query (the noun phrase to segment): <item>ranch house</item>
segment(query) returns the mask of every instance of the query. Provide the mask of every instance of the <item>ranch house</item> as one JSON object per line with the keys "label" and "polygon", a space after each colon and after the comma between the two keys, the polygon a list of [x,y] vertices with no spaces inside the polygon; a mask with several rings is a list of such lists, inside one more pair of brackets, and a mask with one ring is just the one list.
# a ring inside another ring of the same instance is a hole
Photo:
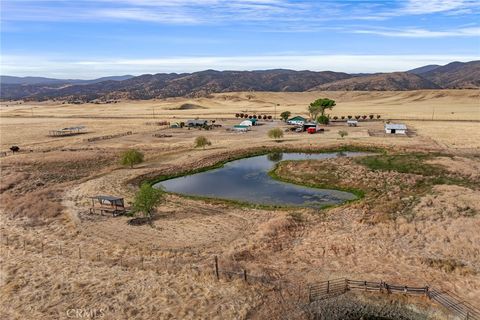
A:
{"label": "ranch house", "polygon": [[296,116],[287,120],[287,124],[292,125],[302,125],[308,120],[303,117],[299,116]]}

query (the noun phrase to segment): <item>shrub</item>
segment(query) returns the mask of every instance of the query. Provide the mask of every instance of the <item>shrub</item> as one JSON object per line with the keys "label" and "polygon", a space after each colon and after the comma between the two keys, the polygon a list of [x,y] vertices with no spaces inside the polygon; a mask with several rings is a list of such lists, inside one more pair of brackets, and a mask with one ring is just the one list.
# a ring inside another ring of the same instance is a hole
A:
{"label": "shrub", "polygon": [[338,120],[338,117],[336,116],[333,117],[334,120]]}
{"label": "shrub", "polygon": [[122,153],[121,158],[121,164],[126,166],[130,166],[131,169],[136,164],[142,163],[144,159],[144,155],[143,153],[139,151],[134,149],[130,149]]}
{"label": "shrub", "polygon": [[346,136],[348,136],[348,132],[344,130],[339,130],[338,133],[342,139]]}
{"label": "shrub", "polygon": [[195,138],[194,147],[197,148],[201,148],[205,149],[206,146],[210,146],[211,144],[210,140],[203,136],[199,136]]}
{"label": "shrub", "polygon": [[273,139],[277,140],[277,141],[283,137],[283,131],[279,128],[273,128],[268,131],[268,136]]}
{"label": "shrub", "polygon": [[136,194],[133,205],[133,211],[136,213],[141,212],[147,218],[151,219],[152,212],[155,207],[163,200],[164,194],[162,190],[157,189],[153,187],[148,183],[144,183]]}
{"label": "shrub", "polygon": [[341,116],[341,119],[344,120],[345,118],[345,116]]}
{"label": "shrub", "polygon": [[371,121],[374,117],[375,116],[371,114],[370,116],[369,114],[369,119],[371,119]]}
{"label": "shrub", "polygon": [[325,115],[321,115],[317,118],[317,122],[321,124],[328,125],[330,120],[329,121],[329,117]]}
{"label": "shrub", "polygon": [[347,116],[348,119],[352,119],[352,116],[350,115]]}
{"label": "shrub", "polygon": [[377,115],[377,119],[380,119],[382,117],[379,115]]}

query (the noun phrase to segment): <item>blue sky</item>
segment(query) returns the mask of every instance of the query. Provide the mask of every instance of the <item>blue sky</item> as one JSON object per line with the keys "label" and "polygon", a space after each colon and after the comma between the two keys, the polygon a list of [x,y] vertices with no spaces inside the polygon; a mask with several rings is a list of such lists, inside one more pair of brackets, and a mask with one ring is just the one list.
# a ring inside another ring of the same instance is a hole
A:
{"label": "blue sky", "polygon": [[245,70],[279,68],[360,72],[400,71],[431,63],[444,64],[455,60],[466,61],[480,59],[480,0],[460,0],[315,1],[299,0],[43,0],[1,0],[1,74],[24,76],[28,75],[67,78],[90,78],[111,75],[169,72],[189,72],[207,69],[228,70]]}

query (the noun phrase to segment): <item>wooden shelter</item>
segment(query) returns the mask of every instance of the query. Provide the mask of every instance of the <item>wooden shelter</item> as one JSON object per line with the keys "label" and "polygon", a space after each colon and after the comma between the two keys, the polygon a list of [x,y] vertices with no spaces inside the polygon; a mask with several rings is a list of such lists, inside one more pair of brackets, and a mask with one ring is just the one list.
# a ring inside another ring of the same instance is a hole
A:
{"label": "wooden shelter", "polygon": [[84,133],[85,133],[86,126],[78,126],[74,127],[68,127],[58,130],[53,130],[49,131],[49,136],[55,137],[59,137],[76,135]]}
{"label": "wooden shelter", "polygon": [[126,209],[124,203],[124,199],[119,197],[104,195],[99,195],[91,197],[92,202],[92,206],[90,208],[90,213],[92,214],[98,211],[102,214],[105,212],[108,213],[112,213],[113,216],[120,215],[126,213]]}

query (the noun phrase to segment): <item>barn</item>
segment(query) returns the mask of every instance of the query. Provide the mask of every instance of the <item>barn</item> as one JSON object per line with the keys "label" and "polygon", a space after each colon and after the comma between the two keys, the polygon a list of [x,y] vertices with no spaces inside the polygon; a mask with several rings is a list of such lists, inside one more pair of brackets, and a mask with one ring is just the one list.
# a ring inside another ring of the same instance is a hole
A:
{"label": "barn", "polygon": [[389,124],[385,124],[385,132],[388,134],[401,134],[405,135],[407,131],[407,126],[404,124],[395,124],[391,123]]}

